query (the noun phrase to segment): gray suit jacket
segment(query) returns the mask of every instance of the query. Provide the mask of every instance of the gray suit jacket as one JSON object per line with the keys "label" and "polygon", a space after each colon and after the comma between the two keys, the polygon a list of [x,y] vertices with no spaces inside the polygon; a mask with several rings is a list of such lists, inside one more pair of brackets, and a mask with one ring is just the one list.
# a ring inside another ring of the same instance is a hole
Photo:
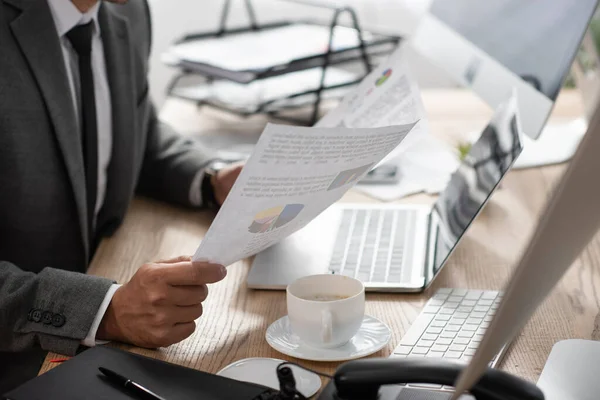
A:
{"label": "gray suit jacket", "polygon": [[[84,173],[80,134],[78,130],[61,49],[49,7],[46,0],[0,0],[0,379],[22,359],[39,357],[43,350],[73,355],[88,332],[99,306],[112,282],[107,279],[85,275],[91,250],[88,246]],[[202,148],[180,137],[158,121],[148,93],[147,71],[151,40],[149,11],[145,0],[130,0],[127,5],[102,4],[99,15],[111,94],[113,121],[113,148],[105,203],[98,219],[98,229],[102,235],[109,235],[118,227],[136,190],[169,201],[187,205],[190,185],[194,175],[210,160]]]}

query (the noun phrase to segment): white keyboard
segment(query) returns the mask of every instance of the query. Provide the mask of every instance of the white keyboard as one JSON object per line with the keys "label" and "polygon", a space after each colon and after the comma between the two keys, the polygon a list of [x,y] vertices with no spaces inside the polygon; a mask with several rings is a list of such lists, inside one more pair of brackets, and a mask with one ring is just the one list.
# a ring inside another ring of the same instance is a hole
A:
{"label": "white keyboard", "polygon": [[[470,361],[483,337],[484,333],[497,309],[502,296],[500,292],[490,291],[459,289],[440,289],[428,302],[390,357],[423,357],[442,358],[455,360]],[[495,356],[490,365],[492,368],[500,361],[500,357],[506,347],[505,345],[501,352]]]}

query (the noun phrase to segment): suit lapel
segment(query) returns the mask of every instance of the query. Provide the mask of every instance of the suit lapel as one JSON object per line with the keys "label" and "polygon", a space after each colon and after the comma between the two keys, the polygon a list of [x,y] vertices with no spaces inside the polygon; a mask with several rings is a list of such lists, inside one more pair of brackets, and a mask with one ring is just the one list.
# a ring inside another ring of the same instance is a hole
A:
{"label": "suit lapel", "polygon": [[71,184],[76,203],[80,226],[86,253],[86,258],[89,251],[87,221],[86,215],[87,209],[85,194],[85,181],[83,157],[81,149],[81,140],[78,127],[62,51],[53,19],[46,0],[6,0],[4,1],[22,9],[22,13],[10,25],[11,29],[27,60],[39,87],[43,97],[54,128],[54,133],[63,157]]}
{"label": "suit lapel", "polygon": [[99,11],[99,19],[106,62],[108,80],[111,91],[113,130],[113,145],[111,161],[108,171],[108,183],[105,202],[100,217],[101,222],[117,217],[126,211],[129,202],[131,189],[134,185],[133,169],[134,139],[136,130],[135,87],[133,80],[133,55],[130,42],[129,22],[112,9],[120,6],[114,6],[103,3]]}

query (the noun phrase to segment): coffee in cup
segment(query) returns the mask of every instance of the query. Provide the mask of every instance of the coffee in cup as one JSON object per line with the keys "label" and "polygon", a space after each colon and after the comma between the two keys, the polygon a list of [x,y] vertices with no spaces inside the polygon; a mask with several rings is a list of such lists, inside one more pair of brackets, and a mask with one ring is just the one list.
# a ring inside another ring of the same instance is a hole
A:
{"label": "coffee in cup", "polygon": [[365,301],[365,292],[363,283],[348,276],[326,274],[328,275],[314,275],[301,278],[289,285],[287,289],[287,300],[288,316],[292,331],[304,342],[312,347],[329,348],[338,347],[348,342],[359,330],[364,317]]}

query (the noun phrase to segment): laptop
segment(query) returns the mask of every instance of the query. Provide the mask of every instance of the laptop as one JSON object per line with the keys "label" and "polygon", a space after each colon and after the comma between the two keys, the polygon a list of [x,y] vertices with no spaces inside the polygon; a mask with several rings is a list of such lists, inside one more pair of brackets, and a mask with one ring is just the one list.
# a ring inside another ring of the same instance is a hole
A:
{"label": "laptop", "polygon": [[478,140],[474,143],[434,205],[394,204],[335,204],[301,230],[255,256],[247,282],[251,289],[285,289],[289,283],[303,276],[328,273],[352,276],[362,281],[368,291],[402,292],[420,292],[430,285],[469,226],[487,202],[522,150],[521,131],[516,94],[507,94],[508,100],[499,106]]}

